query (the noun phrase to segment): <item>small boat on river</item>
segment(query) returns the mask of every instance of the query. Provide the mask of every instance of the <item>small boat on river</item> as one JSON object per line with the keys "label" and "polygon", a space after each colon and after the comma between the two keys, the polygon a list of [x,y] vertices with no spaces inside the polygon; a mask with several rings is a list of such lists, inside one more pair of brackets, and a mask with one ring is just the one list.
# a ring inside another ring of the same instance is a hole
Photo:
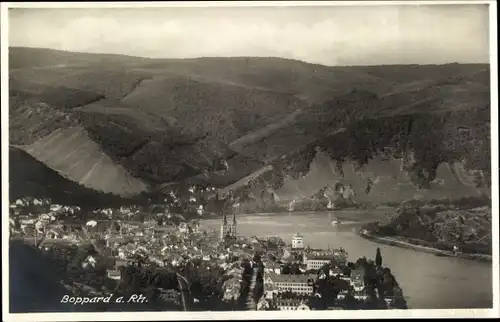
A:
{"label": "small boat on river", "polygon": [[336,219],[334,219],[331,223],[331,225],[335,227],[341,224],[340,220]]}

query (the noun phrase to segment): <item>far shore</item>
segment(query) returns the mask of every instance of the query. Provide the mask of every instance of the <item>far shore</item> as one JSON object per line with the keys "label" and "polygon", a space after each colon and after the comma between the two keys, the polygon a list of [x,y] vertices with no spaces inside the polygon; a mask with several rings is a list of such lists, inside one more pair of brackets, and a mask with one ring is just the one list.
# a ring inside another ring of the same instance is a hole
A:
{"label": "far shore", "polygon": [[[370,209],[348,208],[336,209],[328,210],[324,209],[318,210],[309,210],[289,211],[283,210],[272,212],[253,212],[237,213],[236,216],[260,216],[283,215],[291,215],[289,214],[298,215],[323,214],[327,215],[330,214],[335,217],[347,219],[353,214],[373,217],[373,213],[380,213],[384,211],[393,210],[397,209],[396,207],[386,206],[381,206],[376,208]],[[207,213],[200,217],[201,218],[211,219],[220,217],[220,215],[215,213]]]}
{"label": "far shore", "polygon": [[455,257],[473,260],[485,261],[492,262],[492,256],[485,254],[460,253],[454,254],[452,252],[430,247],[414,244],[407,241],[402,240],[391,237],[381,236],[375,235],[371,233],[365,229],[358,230],[360,236],[366,239],[383,244],[420,251],[429,253],[444,257]]}

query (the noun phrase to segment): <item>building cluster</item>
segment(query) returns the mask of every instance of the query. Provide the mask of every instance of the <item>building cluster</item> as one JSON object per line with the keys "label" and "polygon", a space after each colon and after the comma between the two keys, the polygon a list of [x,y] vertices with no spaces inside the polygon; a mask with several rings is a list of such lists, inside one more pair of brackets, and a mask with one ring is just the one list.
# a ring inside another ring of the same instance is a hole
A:
{"label": "building cluster", "polygon": [[[348,254],[342,248],[338,249],[312,249],[309,247],[304,247],[304,238],[298,233],[293,237],[290,249],[285,249],[284,253],[290,255],[285,258],[282,256],[276,261],[269,261],[265,263],[264,278],[264,298],[272,304],[269,304],[279,310],[302,310],[313,309],[310,303],[311,297],[322,297],[318,292],[317,284],[319,280],[327,277],[321,269],[328,264],[327,274],[334,276],[345,281],[350,285],[349,289],[341,291],[337,296],[337,300],[341,301],[345,299],[349,296],[359,301],[364,301],[368,299],[367,290],[365,286],[364,269],[356,269],[352,270],[346,275],[344,268],[347,264]],[[295,264],[299,267],[300,272],[298,274],[292,273],[284,273],[283,266],[290,263]],[[337,306],[332,306],[328,309],[341,309]],[[391,299],[385,299],[390,304]],[[294,257],[290,254],[300,255]]]}
{"label": "building cluster", "polygon": [[[292,238],[291,245],[287,245],[278,237],[259,238],[238,236],[235,211],[231,223],[227,222],[226,214],[223,214],[220,232],[203,230],[197,222],[182,221],[178,224],[159,225],[157,221],[148,220],[142,221],[133,220],[129,215],[137,211],[135,207],[123,207],[118,210],[99,210],[102,219],[78,222],[72,215],[81,210],[77,207],[67,207],[56,205],[46,205],[47,200],[20,200],[11,205],[11,212],[15,212],[18,223],[10,223],[24,232],[24,237],[30,236],[36,238],[37,234],[44,233],[47,245],[59,242],[81,244],[97,237],[102,239],[114,263],[108,270],[107,275],[110,280],[122,281],[120,266],[136,265],[138,260],[142,259],[145,265],[167,266],[176,269],[190,262],[202,263],[208,270],[216,266],[223,269],[227,278],[223,286],[225,300],[236,299],[239,295],[241,272],[240,264],[242,259],[252,259],[255,253],[260,253],[264,267],[264,294],[257,307],[261,309],[273,308],[280,310],[311,310],[310,298],[319,296],[317,289],[318,280],[327,278],[324,273],[318,273],[326,265],[330,266],[327,274],[335,276],[349,283],[350,289],[339,293],[336,298],[340,301],[350,296],[361,301],[368,299],[364,282],[364,269],[352,270],[348,276],[344,275],[348,254],[342,249],[313,249],[305,246],[304,237],[298,233]],[[165,290],[161,292],[162,299],[174,303],[179,303],[181,294],[175,290]],[[90,255],[82,264],[87,268],[98,265],[99,258]],[[125,215],[125,219],[115,220],[109,214],[114,211]],[[293,264],[300,271],[292,273],[285,270]],[[42,211],[35,215],[33,206],[41,207]]]}
{"label": "building cluster", "polygon": [[[190,262],[202,265],[208,269],[216,266],[223,269],[229,276],[238,274],[239,261],[244,258],[252,258],[255,248],[260,247],[251,240],[237,234],[237,226],[235,214],[230,225],[224,217],[223,238],[215,231],[208,231],[201,229],[197,221],[184,221],[182,215],[172,214],[165,215],[166,220],[176,216],[180,219],[161,225],[155,220],[134,221],[133,216],[139,210],[133,206],[116,209],[100,209],[93,212],[93,219],[81,220],[75,215],[79,208],[51,204],[50,200],[26,199],[15,201],[11,206],[11,232],[18,232],[20,236],[26,240],[41,240],[43,235],[42,249],[49,250],[53,244],[68,244],[81,245],[99,239],[103,241],[102,249],[114,264],[108,268],[107,277],[118,282],[122,280],[120,266],[137,265],[139,259],[145,260],[143,265],[167,266],[175,270]],[[82,268],[90,269],[99,265],[99,256],[94,255],[83,259]],[[179,291],[169,290],[161,293],[162,298],[167,301],[178,302]]]}

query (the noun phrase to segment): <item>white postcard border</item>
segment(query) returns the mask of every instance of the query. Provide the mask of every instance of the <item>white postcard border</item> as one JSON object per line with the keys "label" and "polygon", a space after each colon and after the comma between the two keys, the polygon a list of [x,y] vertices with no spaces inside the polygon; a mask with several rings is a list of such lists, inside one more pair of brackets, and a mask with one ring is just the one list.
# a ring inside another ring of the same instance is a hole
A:
{"label": "white postcard border", "polygon": [[[498,79],[497,26],[496,1],[479,1],[271,1],[253,2],[249,1],[173,2],[76,2],[70,3],[61,2],[1,3],[1,64],[2,68],[1,87],[2,179],[2,250],[2,301],[4,321],[112,321],[167,320],[198,320],[219,319],[223,320],[288,319],[330,319],[419,318],[458,317],[462,318],[499,317],[500,313],[499,302],[499,289],[500,285],[499,274],[499,227],[498,128]],[[491,128],[493,217],[492,221],[493,243],[493,309],[470,309],[424,310],[417,309],[401,310],[349,311],[315,311],[311,312],[301,311],[253,311],[231,312],[139,312],[51,313],[39,313],[15,314],[7,313],[9,309],[8,260],[9,220],[5,214],[9,214],[8,183],[9,164],[8,159],[8,69],[8,8],[126,8],[149,7],[239,7],[272,6],[330,6],[403,5],[478,4],[490,4],[490,54],[491,86]]]}

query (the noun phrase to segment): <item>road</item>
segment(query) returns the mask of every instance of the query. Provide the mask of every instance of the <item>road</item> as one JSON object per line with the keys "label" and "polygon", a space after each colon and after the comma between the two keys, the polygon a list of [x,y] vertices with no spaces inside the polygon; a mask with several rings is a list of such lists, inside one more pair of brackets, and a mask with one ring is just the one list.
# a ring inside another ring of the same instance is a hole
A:
{"label": "road", "polygon": [[191,303],[191,294],[188,280],[183,276],[178,273],[176,273],[177,279],[179,286],[181,299],[181,303],[184,311],[189,311],[189,303]]}

